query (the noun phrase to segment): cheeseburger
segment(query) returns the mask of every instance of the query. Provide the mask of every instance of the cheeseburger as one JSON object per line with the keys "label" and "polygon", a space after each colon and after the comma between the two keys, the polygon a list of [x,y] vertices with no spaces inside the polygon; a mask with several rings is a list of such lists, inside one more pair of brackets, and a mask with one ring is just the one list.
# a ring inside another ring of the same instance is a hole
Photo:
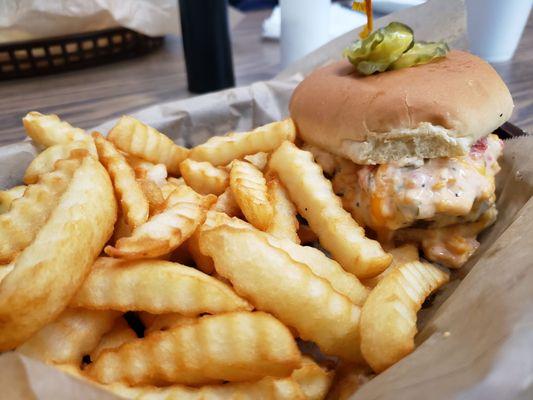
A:
{"label": "cheeseburger", "polygon": [[315,159],[332,178],[335,191],[342,198],[344,206],[360,224],[374,231],[382,243],[417,242],[427,258],[450,267],[460,267],[477,248],[476,235],[495,220],[495,175],[499,171],[498,158],[502,154],[503,142],[492,132],[512,116],[513,103],[509,90],[494,69],[480,58],[463,51],[450,51],[444,56],[422,65],[364,75],[349,61],[341,61],[316,70],[299,84],[290,101],[290,113],[306,149],[314,153]]}

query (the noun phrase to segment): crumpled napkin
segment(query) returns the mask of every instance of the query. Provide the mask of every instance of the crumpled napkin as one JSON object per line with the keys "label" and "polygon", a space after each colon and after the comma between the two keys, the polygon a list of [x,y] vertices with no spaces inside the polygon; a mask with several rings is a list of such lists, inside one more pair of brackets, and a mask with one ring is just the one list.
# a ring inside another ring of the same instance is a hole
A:
{"label": "crumpled napkin", "polygon": [[100,30],[120,26],[128,28],[150,36],[158,36],[168,34],[179,34],[180,28],[177,0],[45,0],[2,0],[0,4],[0,43],[51,37]]}

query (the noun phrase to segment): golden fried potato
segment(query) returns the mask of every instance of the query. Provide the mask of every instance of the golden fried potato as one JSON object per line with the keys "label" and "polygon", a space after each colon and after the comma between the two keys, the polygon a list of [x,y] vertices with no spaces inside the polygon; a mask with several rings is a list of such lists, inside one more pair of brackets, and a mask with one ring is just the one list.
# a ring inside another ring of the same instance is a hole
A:
{"label": "golden fried potato", "polygon": [[124,345],[117,349],[104,351],[88,368],[88,374],[101,383],[124,382],[132,385],[177,383],[194,385],[226,381],[245,381],[259,379],[265,376],[284,377],[300,366],[301,357],[295,341],[287,328],[273,317],[261,312],[236,312],[199,318],[195,324],[181,325],[165,331],[151,333],[143,339],[138,339]]}
{"label": "golden fried potato", "polygon": [[272,221],[267,230],[267,232],[276,237],[290,240],[298,244],[301,243],[297,233],[299,225],[298,221],[296,217],[297,212],[295,207],[288,197],[287,191],[286,190],[276,177],[269,179],[267,184],[268,192],[268,197],[272,205],[273,211]]}
{"label": "golden fried potato", "polygon": [[213,210],[225,213],[231,217],[238,216],[242,215],[241,211],[229,186],[222,194],[218,196],[217,200],[212,208]]}
{"label": "golden fried potato", "polygon": [[99,311],[68,308],[57,319],[46,325],[16,349],[21,353],[48,363],[71,363],[80,364],[83,356],[91,351],[98,343],[103,335],[111,329],[114,322],[120,314],[114,311]]}
{"label": "golden fried potato", "polygon": [[187,240],[186,245],[188,251],[194,261],[196,268],[205,273],[211,275],[214,270],[214,264],[211,257],[206,256],[200,251],[199,243],[201,227],[198,227],[191,237]]}
{"label": "golden fried potato", "polygon": [[388,268],[378,275],[372,278],[367,279],[363,281],[364,285],[372,288],[376,286],[378,282],[394,269],[401,265],[406,263],[415,261],[419,261],[419,253],[418,249],[415,245],[411,244],[406,244],[401,246],[390,249],[387,249],[387,251],[392,257],[392,261]]}
{"label": "golden fried potato", "polygon": [[269,201],[267,190],[266,181],[262,173],[255,167],[251,164],[243,161],[236,160],[232,162],[230,174],[230,187],[237,203],[248,221],[257,228],[264,231],[270,226],[273,216],[273,208]]}
{"label": "golden fried potato", "polygon": [[161,189],[155,182],[149,179],[137,179],[137,182],[149,204],[149,212],[151,216],[163,210],[165,205],[165,198]]}
{"label": "golden fried potato", "polygon": [[426,229],[408,228],[399,230],[395,232],[395,239],[405,242],[413,241],[420,244],[425,256],[428,260],[436,262],[449,268],[456,269],[463,266],[477,249],[480,243],[475,239],[479,233],[494,223],[497,217],[497,208],[494,206],[489,209],[475,222],[465,223],[438,228]]}
{"label": "golden fried potato", "polygon": [[140,226],[147,221],[149,214],[149,206],[148,201],[143,192],[135,177],[135,173],[124,157],[115,147],[112,143],[108,141],[101,135],[96,132],[92,134],[98,153],[99,159],[110,175],[126,224],[133,228]]}
{"label": "golden fried potato", "polygon": [[107,173],[99,162],[90,157],[85,157],[74,173],[67,188],[57,203],[55,209],[32,242],[17,257],[13,271],[6,276],[0,285],[0,350],[4,351],[17,347],[45,325],[55,319],[66,307],[89,271],[95,259],[111,236],[117,213],[117,207],[111,182]]}
{"label": "golden fried potato", "polygon": [[[297,382],[292,378],[277,378],[268,376],[256,381],[246,382],[231,382],[223,384],[205,385],[197,387],[178,385],[174,385],[162,387],[146,386],[139,386],[131,387],[121,384],[101,385],[101,387],[125,398],[139,400],[305,400],[307,399],[303,391]],[[81,375],[78,371],[77,376]]]}
{"label": "golden fried potato", "polygon": [[324,173],[328,174],[328,176],[332,176],[338,168],[340,163],[338,157],[320,148],[310,144],[305,143],[300,147],[305,151],[310,152],[313,156],[314,160],[322,169]]}
{"label": "golden fried potato", "polygon": [[[144,312],[140,313],[140,317],[146,327],[144,332],[145,336],[151,332],[167,330],[171,328],[175,327],[179,325],[186,325],[193,324],[197,322],[197,317],[186,316],[176,313],[160,314],[158,315],[154,314],[150,314]],[[148,318],[147,314],[150,316]]]}
{"label": "golden fried potato", "polygon": [[[104,350],[117,348],[124,344],[136,339],[138,338],[134,331],[128,324],[124,318],[121,317],[116,319],[111,329],[102,336],[96,347],[93,347],[89,353],[91,360],[96,360]],[[106,311],[100,311],[101,314]],[[99,311],[91,311],[95,313]]]}
{"label": "golden fried potato", "polygon": [[132,232],[132,228],[126,223],[124,217],[120,211],[120,209],[117,216],[117,221],[116,221],[114,230],[112,238],[112,242],[115,243],[121,238],[130,236]]}
{"label": "golden fried potato", "polygon": [[32,161],[26,170],[22,181],[27,185],[37,183],[39,176],[50,172],[54,170],[55,163],[59,160],[70,158],[72,155],[81,154],[85,151],[91,151],[95,146],[93,142],[85,140],[86,141],[75,141],[68,143],[54,145],[47,148],[37,155]]}
{"label": "golden fried potato", "polygon": [[182,177],[178,178],[169,177],[164,185],[160,186],[160,188],[164,198],[167,199],[169,196],[177,187],[187,185]]}
{"label": "golden fried potato", "polygon": [[56,114],[44,115],[36,111],[32,111],[25,116],[22,121],[27,134],[35,143],[43,147],[48,147],[60,144],[67,144],[76,141],[80,141],[88,143],[86,147],[92,155],[96,155],[96,150],[92,138],[81,129],[73,127],[68,123],[61,120]]}
{"label": "golden fried potato", "polygon": [[414,337],[417,331],[416,324],[418,312],[427,296],[449,281],[449,275],[431,264],[417,261],[401,265],[385,276],[371,292],[363,307],[361,317],[361,350],[365,359],[374,371],[378,373],[386,369],[413,351],[414,347]]}
{"label": "golden fried potato", "polygon": [[311,153],[298,149],[295,145],[289,142],[284,142],[272,155],[270,161],[270,168],[278,174],[280,180],[287,189],[299,212],[308,222],[311,228],[318,236],[321,244],[346,270],[353,273],[359,278],[368,278],[378,275],[391,263],[391,256],[385,253],[378,242],[365,237],[365,232],[342,207],[340,199],[334,194],[330,181],[325,178],[320,167],[314,161]]}
{"label": "golden fried potato", "polygon": [[[323,252],[312,247],[301,246],[287,239],[282,239],[276,238],[270,235],[263,235],[269,245],[285,252],[295,261],[306,265],[315,275],[328,281],[337,292],[345,296],[354,304],[360,306],[364,303],[368,295],[368,289],[363,285],[359,281],[354,275],[346,271],[335,261],[326,256]],[[211,210],[199,232],[206,231],[220,225],[228,225],[237,228],[254,230],[253,226],[243,221],[236,218],[232,218],[222,213],[215,212]]]}
{"label": "golden fried potato", "polygon": [[39,230],[46,222],[55,208],[60,198],[72,182],[72,177],[82,162],[82,158],[71,159],[59,161],[52,172],[42,175],[37,183],[27,187],[22,196],[12,202],[9,211],[0,215],[0,263],[9,263],[18,254],[33,241]]}
{"label": "golden fried potato", "polygon": [[180,172],[186,183],[196,191],[201,194],[210,194],[219,195],[225,191],[229,184],[229,174],[225,169],[214,166],[208,162],[202,161],[197,161],[190,159],[186,159],[180,163]]}
{"label": "golden fried potato", "polygon": [[353,397],[354,393],[364,384],[368,382],[374,375],[371,369],[367,366],[348,363],[340,363],[335,370],[335,377],[331,388],[326,398],[328,400],[348,400]]}
{"label": "golden fried potato", "polygon": [[177,145],[167,136],[153,128],[130,116],[123,116],[111,130],[108,135],[108,139],[119,149],[128,154],[156,164],[162,163],[166,166],[168,173],[176,175],[179,174],[179,164],[189,155],[189,150],[183,147]]}
{"label": "golden fried potato", "polygon": [[362,306],[368,296],[369,291],[354,275],[346,271],[335,261],[329,258],[319,250],[312,247],[298,245],[286,239],[276,239],[271,237],[267,237],[268,243],[272,246],[281,249],[290,255],[293,260],[306,265],[315,275],[328,281],[337,292],[345,296],[354,304],[358,306]]}
{"label": "golden fried potato", "polygon": [[9,211],[11,207],[12,202],[17,199],[23,197],[27,186],[21,185],[6,190],[0,191],[0,214],[2,214]]}
{"label": "golden fried potato", "polygon": [[[131,387],[121,383],[114,383],[106,385],[90,381],[90,383],[95,384],[104,389],[125,398],[139,400],[155,400],[159,399],[172,400],[215,400],[219,399],[258,400],[319,400],[324,399],[333,379],[333,372],[321,367],[308,357],[302,357],[302,366],[294,371],[290,377],[280,378],[268,376],[256,381],[244,382],[232,382],[194,387],[175,384],[163,387],[147,386],[139,386]],[[66,364],[56,366],[63,371],[83,380],[87,379],[78,367]]]}
{"label": "golden fried potato", "polygon": [[160,187],[167,183],[168,174],[166,166],[163,164],[154,164],[145,160],[130,155],[126,155],[127,162],[134,170],[137,179],[147,180],[151,181]]}
{"label": "golden fried potato", "polygon": [[109,309],[124,311],[145,311],[156,314],[176,312],[188,316],[195,316],[205,313],[215,314],[232,311],[251,310],[252,306],[235,294],[231,288],[215,279],[195,269],[175,263],[159,260],[142,260],[109,262],[104,257],[96,262],[91,272],[71,302],[71,307],[79,307],[104,310]]}
{"label": "golden fried potato", "polygon": [[268,161],[268,156],[269,154],[265,152],[260,152],[250,155],[243,156],[243,160],[248,162],[250,163],[260,170],[264,170],[267,165]]}
{"label": "golden fried potato", "polygon": [[237,293],[247,299],[259,310],[270,312],[290,327],[295,328],[302,339],[314,341],[324,353],[352,360],[360,360],[359,343],[359,325],[360,309],[345,296],[337,292],[328,281],[315,275],[312,271],[311,267],[292,257],[290,253],[270,243],[277,239],[255,229],[245,228],[223,224],[201,232],[200,248],[203,253],[213,258],[217,273],[230,280]]}
{"label": "golden fried potato", "polygon": [[115,257],[128,259],[155,258],[170,253],[193,234],[197,227],[203,223],[206,212],[217,197],[211,195],[201,196],[187,186],[183,185],[176,188],[169,196],[166,201],[165,207],[160,213],[153,216],[144,224],[136,228],[130,237],[125,237],[118,240],[114,246],[106,246],[105,250],[106,254]]}
{"label": "golden fried potato", "polygon": [[320,400],[324,399],[328,392],[332,383],[334,375],[333,371],[329,371],[321,367],[313,361],[310,357],[304,356],[302,359],[302,366],[294,371],[291,376],[299,385],[303,392],[306,400]]}
{"label": "golden fried potato", "polygon": [[207,161],[216,166],[226,165],[235,159],[240,159],[247,155],[251,155],[260,152],[270,152],[277,148],[284,141],[294,141],[296,133],[294,123],[290,118],[285,120],[271,123],[257,128],[249,132],[235,133],[231,133],[225,136],[214,136],[204,143],[193,148],[190,153],[189,158],[199,161]]}
{"label": "golden fried potato", "polygon": [[10,264],[4,264],[0,265],[0,284],[5,277],[13,270],[13,269],[15,265],[13,260]]}

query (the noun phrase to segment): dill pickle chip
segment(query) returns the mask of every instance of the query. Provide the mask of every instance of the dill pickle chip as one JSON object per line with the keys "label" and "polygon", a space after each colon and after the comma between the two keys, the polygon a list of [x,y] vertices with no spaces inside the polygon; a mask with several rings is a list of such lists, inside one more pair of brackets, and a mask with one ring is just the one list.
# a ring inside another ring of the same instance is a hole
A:
{"label": "dill pickle chip", "polygon": [[417,42],[397,60],[391,64],[390,69],[395,70],[428,63],[438,58],[444,57],[450,49],[447,44],[443,42]]}
{"label": "dill pickle chip", "polygon": [[393,22],[385,27],[377,30],[364,39],[356,41],[344,51],[344,54],[361,74],[368,75],[378,72],[384,72],[394,62],[399,59],[404,52],[412,47],[414,39],[413,31],[406,25],[397,22]]}

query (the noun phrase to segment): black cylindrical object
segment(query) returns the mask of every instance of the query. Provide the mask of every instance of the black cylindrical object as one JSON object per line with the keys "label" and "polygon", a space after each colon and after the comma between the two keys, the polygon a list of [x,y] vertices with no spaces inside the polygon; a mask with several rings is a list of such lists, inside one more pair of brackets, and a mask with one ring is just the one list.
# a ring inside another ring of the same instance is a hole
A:
{"label": "black cylindrical object", "polygon": [[182,36],[186,65],[188,85],[189,91],[196,93],[204,93],[235,86],[228,22],[227,5],[227,0],[179,0]]}

